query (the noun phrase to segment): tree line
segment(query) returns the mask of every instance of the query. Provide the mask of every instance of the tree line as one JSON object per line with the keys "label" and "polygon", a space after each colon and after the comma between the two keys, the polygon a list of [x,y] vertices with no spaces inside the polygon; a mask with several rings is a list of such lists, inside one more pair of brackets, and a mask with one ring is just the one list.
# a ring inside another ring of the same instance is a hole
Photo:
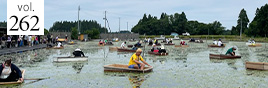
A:
{"label": "tree line", "polygon": [[186,15],[183,11],[181,14],[177,13],[169,15],[165,14],[167,13],[162,13],[159,20],[156,16],[153,16],[144,14],[143,18],[139,20],[138,24],[133,27],[131,31],[136,33],[150,35],[168,35],[172,33],[173,32],[180,34],[187,32],[188,32],[193,35],[208,35],[206,34],[213,35],[228,34],[229,31],[223,30],[226,28],[221,26],[223,25],[218,21],[213,21],[215,22],[211,23],[208,24],[196,21],[188,21],[187,17],[186,19]]}
{"label": "tree line", "polygon": [[222,25],[219,21],[215,21],[211,23],[204,23],[196,21],[189,21],[183,11],[181,14],[175,13],[176,14],[167,15],[166,13],[162,13],[159,20],[156,16],[153,16],[145,14],[144,14],[143,18],[139,20],[139,22],[132,28],[131,32],[142,34],[151,35],[168,35],[172,33],[173,32],[180,34],[187,32],[188,32],[192,35],[240,35],[240,31],[243,34],[247,35],[249,37],[266,37],[268,33],[268,4],[266,4],[260,8],[257,8],[254,19],[249,24],[249,20],[245,9],[242,9],[239,14],[236,26],[232,26],[232,30],[229,30],[222,26]]}
{"label": "tree line", "polygon": [[[89,20],[90,21],[86,20],[84,20],[80,22],[80,27],[79,25],[80,31],[80,33],[83,34],[88,34],[88,37],[93,38],[99,38],[99,34],[102,33],[108,33],[108,30],[106,28],[102,27],[101,26],[97,21]],[[71,38],[73,39],[77,39],[79,31],[78,30],[78,22],[76,21],[57,21],[59,22],[55,22],[51,28],[50,27],[49,31],[54,32],[72,32]]]}

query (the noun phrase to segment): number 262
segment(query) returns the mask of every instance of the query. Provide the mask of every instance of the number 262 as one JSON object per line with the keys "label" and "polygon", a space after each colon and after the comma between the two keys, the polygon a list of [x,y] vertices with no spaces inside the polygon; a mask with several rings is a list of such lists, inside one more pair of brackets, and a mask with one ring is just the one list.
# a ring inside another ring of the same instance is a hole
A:
{"label": "number 262", "polygon": [[[28,30],[30,25],[29,26],[29,22],[25,21],[23,21],[24,19],[25,18],[29,16],[30,15],[25,16],[21,19],[19,23],[19,27],[18,28],[14,28],[14,26],[18,23],[18,19],[19,20],[17,16],[14,15],[9,18],[10,19],[15,18],[16,22],[15,23],[10,30],[11,31],[18,31],[18,29],[21,29],[23,31],[27,31]],[[29,19],[35,18],[36,20],[36,22],[34,26],[32,27],[30,31],[39,31],[39,28],[35,28],[36,25],[38,24],[39,20],[38,16],[34,16],[36,15],[33,16]],[[25,29],[23,29],[22,24],[26,24],[27,26],[27,28]]]}

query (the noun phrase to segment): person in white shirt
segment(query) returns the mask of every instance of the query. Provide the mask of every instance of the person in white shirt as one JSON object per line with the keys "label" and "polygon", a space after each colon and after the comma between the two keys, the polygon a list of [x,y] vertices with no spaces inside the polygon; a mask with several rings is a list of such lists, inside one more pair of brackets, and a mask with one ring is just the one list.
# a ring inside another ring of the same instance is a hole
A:
{"label": "person in white shirt", "polygon": [[213,43],[215,45],[217,45],[217,41],[215,39]]}
{"label": "person in white shirt", "polygon": [[126,48],[126,42],[124,42],[121,44],[121,48]]}
{"label": "person in white shirt", "polygon": [[218,46],[222,46],[223,45],[221,39],[219,39],[218,44],[217,42]]}
{"label": "person in white shirt", "polygon": [[31,40],[32,38],[29,34],[28,39],[28,44],[30,48],[31,46]]}
{"label": "person in white shirt", "polygon": [[57,47],[61,47],[61,42],[58,42]]}

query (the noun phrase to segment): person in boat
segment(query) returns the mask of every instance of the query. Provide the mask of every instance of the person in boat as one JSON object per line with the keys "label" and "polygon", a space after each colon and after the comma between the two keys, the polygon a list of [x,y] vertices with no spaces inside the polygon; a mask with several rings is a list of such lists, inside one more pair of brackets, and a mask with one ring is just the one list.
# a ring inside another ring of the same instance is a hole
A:
{"label": "person in boat", "polygon": [[185,41],[183,40],[181,40],[180,45],[186,45]]}
{"label": "person in boat", "polygon": [[[151,67],[146,61],[144,61],[141,55],[142,51],[143,50],[139,48],[139,49],[136,50],[136,54],[135,52],[131,57],[129,61],[128,68],[132,68],[135,69],[133,68],[143,70],[145,66],[146,65],[150,67],[151,69],[152,65]],[[141,60],[142,62],[143,63],[140,62]]]}
{"label": "person in boat", "polygon": [[158,40],[156,39],[155,38],[154,44],[158,44]]}
{"label": "person in boat", "polygon": [[159,52],[159,50],[156,45],[156,44],[151,45],[153,46],[151,50],[153,52]]}
{"label": "person in boat", "polygon": [[221,40],[220,38],[217,44],[219,45],[217,46],[224,46],[224,45]]}
{"label": "person in boat", "polygon": [[199,43],[203,43],[203,41],[200,37],[199,42]]}
{"label": "person in boat", "polygon": [[23,81],[22,74],[21,70],[15,65],[12,63],[11,64],[11,59],[7,60],[5,60],[5,61],[0,67],[0,74],[1,74],[0,78],[0,82],[6,82],[19,81],[17,80]]}
{"label": "person in boat", "polygon": [[217,41],[214,39],[213,45],[217,45]]}
{"label": "person in boat", "polygon": [[252,39],[251,44],[254,45],[255,45],[255,43],[254,39]]}
{"label": "person in boat", "polygon": [[148,39],[149,45],[153,45],[153,42],[150,38]]}
{"label": "person in boat", "polygon": [[172,44],[172,39],[169,38],[169,40],[168,44]]}
{"label": "person in boat", "polygon": [[158,52],[159,53],[166,53],[166,51],[163,45],[162,45]]}
{"label": "person in boat", "polygon": [[104,42],[100,40],[99,43],[99,45],[104,45]]}
{"label": "person in boat", "polygon": [[105,38],[104,43],[105,44],[109,43],[108,42]]}
{"label": "person in boat", "polygon": [[195,39],[193,38],[191,38],[189,42],[195,42]]}
{"label": "person in boat", "polygon": [[121,44],[121,48],[126,48],[126,42],[124,42]]}
{"label": "person in boat", "polygon": [[58,42],[57,47],[63,47],[61,42]]}
{"label": "person in boat", "polygon": [[135,44],[137,44],[137,47],[141,47],[141,41],[139,41]]}
{"label": "person in boat", "polygon": [[235,56],[235,52],[234,51],[238,49],[236,48],[238,47],[234,46],[233,47],[227,50],[226,55],[228,55]]}
{"label": "person in boat", "polygon": [[138,48],[137,49],[137,44],[133,44],[135,45],[132,47],[132,50],[137,50]]}
{"label": "person in boat", "polygon": [[72,54],[76,57],[83,57],[81,56],[85,57],[84,53],[78,48],[74,50],[76,51],[72,52],[74,53]]}

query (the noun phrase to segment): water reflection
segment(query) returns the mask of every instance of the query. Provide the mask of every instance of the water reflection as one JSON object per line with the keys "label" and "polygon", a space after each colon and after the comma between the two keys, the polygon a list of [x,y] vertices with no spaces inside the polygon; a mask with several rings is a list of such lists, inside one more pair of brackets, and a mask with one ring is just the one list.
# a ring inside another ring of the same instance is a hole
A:
{"label": "water reflection", "polygon": [[237,59],[226,59],[222,60],[218,59],[210,59],[210,62],[215,63],[225,63],[231,68],[235,70],[237,70],[237,66],[235,65],[237,61]]}
{"label": "water reflection", "polygon": [[140,88],[140,87],[144,81],[150,77],[149,74],[129,74],[128,77],[131,84],[133,88]]}
{"label": "water reflection", "polygon": [[58,67],[71,66],[72,66],[72,67],[77,74],[79,74],[84,66],[85,65],[89,64],[87,63],[89,62],[70,62],[66,63],[53,63],[54,66]]}
{"label": "water reflection", "polygon": [[143,82],[150,77],[150,73],[125,73],[115,72],[117,73],[113,72],[104,72],[104,75],[108,76],[117,77],[127,77],[130,83],[133,88],[140,88]]}

